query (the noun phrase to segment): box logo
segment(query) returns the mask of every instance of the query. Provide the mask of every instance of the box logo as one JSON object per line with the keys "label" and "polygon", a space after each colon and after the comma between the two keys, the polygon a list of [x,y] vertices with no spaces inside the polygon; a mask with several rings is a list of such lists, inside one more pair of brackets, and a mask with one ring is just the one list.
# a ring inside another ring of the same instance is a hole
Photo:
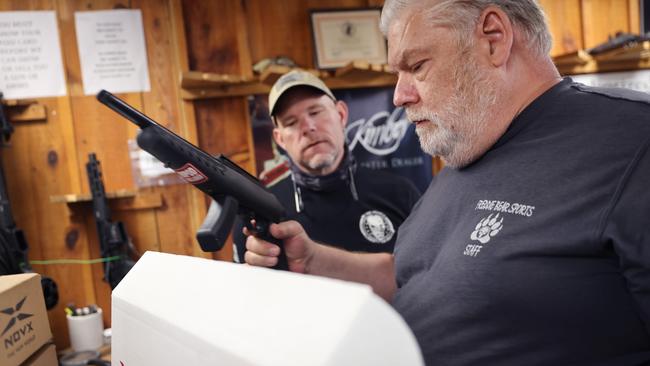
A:
{"label": "box logo", "polygon": [[[12,316],[0,336],[4,337],[18,322],[29,318],[33,316],[33,314],[31,314],[20,312],[26,300],[27,296],[26,296],[21,300],[12,308],[7,308],[0,310],[0,312]],[[4,339],[4,345],[6,349],[22,339],[23,336],[33,331],[32,323],[31,321],[26,324],[21,326],[12,333],[9,333],[9,336]]]}

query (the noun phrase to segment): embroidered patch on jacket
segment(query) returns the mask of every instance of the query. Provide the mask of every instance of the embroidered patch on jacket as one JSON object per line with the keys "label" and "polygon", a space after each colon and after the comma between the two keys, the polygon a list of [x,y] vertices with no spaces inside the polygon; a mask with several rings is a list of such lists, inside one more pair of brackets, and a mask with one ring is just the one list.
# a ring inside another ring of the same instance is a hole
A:
{"label": "embroidered patch on jacket", "polygon": [[379,211],[371,210],[362,215],[359,222],[359,227],[362,234],[367,240],[373,243],[382,244],[386,243],[391,240],[395,233],[395,230],[393,224],[390,220],[387,215]]}

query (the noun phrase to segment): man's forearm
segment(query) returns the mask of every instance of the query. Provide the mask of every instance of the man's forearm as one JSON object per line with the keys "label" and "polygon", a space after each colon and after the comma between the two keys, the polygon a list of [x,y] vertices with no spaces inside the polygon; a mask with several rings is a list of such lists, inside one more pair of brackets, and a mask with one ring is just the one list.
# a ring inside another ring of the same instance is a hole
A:
{"label": "man's forearm", "polygon": [[320,244],[317,244],[314,249],[313,254],[308,261],[305,272],[311,274],[368,284],[372,287],[375,293],[390,302],[396,290],[396,286],[394,272],[394,263],[392,254],[386,253],[359,253],[349,252],[336,248]]}

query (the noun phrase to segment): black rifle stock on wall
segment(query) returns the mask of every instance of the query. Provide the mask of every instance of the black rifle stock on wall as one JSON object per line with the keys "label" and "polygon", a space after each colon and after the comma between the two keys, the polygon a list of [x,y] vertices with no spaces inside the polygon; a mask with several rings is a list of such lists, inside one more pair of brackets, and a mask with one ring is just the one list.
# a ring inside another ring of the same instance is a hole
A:
{"label": "black rifle stock on wall", "polygon": [[[214,199],[217,204],[213,204],[208,213],[208,218],[197,234],[197,239],[203,251],[216,251],[222,248],[228,233],[231,229],[236,214],[241,215],[247,228],[263,239],[282,245],[267,232],[271,223],[281,221],[285,216],[285,209],[275,196],[263,187],[256,178],[222,155],[214,157],[195,146],[157,123],[107,91],[103,90],[97,94],[98,100],[116,112],[139,126],[141,130],[137,138],[138,145],[172,169],[184,179]],[[276,269],[288,269],[286,256],[281,254]]]}

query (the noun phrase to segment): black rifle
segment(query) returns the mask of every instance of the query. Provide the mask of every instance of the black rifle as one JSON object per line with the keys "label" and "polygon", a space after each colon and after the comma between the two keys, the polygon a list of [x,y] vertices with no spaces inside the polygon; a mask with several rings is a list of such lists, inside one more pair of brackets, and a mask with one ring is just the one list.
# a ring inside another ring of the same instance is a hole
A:
{"label": "black rifle", "polygon": [[[285,216],[285,209],[275,196],[271,193],[254,177],[222,155],[214,157],[195,146],[157,123],[107,91],[103,90],[96,95],[99,101],[141,128],[136,140],[140,147],[174,170],[184,179],[214,199],[216,203],[211,205],[207,218],[197,233],[197,239],[203,251],[216,251],[222,248],[233,225],[235,215],[239,214],[248,229],[265,240],[277,243],[282,249],[282,243],[271,236],[268,231],[270,224],[280,222]],[[288,269],[286,256],[281,254],[276,269]]]}
{"label": "black rifle", "polygon": [[[15,223],[7,193],[4,175],[4,171],[0,163],[0,275],[9,274],[16,274],[34,272],[27,257],[28,245],[24,233]],[[53,308],[58,303],[58,291],[56,283],[50,278],[45,276],[41,276],[41,282],[47,309]],[[10,139],[13,129],[6,116],[2,102],[3,95],[0,91],[0,144],[4,145],[4,142]]]}
{"label": "black rifle", "polygon": [[[17,227],[14,221],[10,203],[8,198],[3,169],[0,164],[0,232],[2,243],[2,255],[0,258],[0,274],[13,274],[22,273],[26,270],[29,270],[27,259],[27,243],[23,231]],[[8,142],[13,132],[13,127],[9,122],[6,116],[2,102],[2,94],[0,91],[0,144],[4,144],[5,140]]]}
{"label": "black rifle", "polygon": [[608,41],[607,41],[585,51],[587,51],[590,55],[598,55],[616,49],[620,49],[628,47],[632,47],[636,45],[645,41],[650,40],[650,33],[643,35],[638,35],[630,33],[620,32],[616,32],[615,36],[608,36]]}
{"label": "black rifle", "polygon": [[4,141],[9,141],[10,137],[14,130],[12,125],[9,122],[4,110],[3,102],[3,94],[4,93],[0,92],[0,143],[4,143]]}
{"label": "black rifle", "polygon": [[86,165],[89,185],[91,191],[93,204],[93,212],[96,223],[100,246],[100,256],[105,259],[104,266],[104,279],[113,290],[133,266],[135,262],[127,256],[130,245],[129,239],[123,224],[121,221],[112,222],[103,182],[100,164],[93,152],[88,155],[89,160]]}

